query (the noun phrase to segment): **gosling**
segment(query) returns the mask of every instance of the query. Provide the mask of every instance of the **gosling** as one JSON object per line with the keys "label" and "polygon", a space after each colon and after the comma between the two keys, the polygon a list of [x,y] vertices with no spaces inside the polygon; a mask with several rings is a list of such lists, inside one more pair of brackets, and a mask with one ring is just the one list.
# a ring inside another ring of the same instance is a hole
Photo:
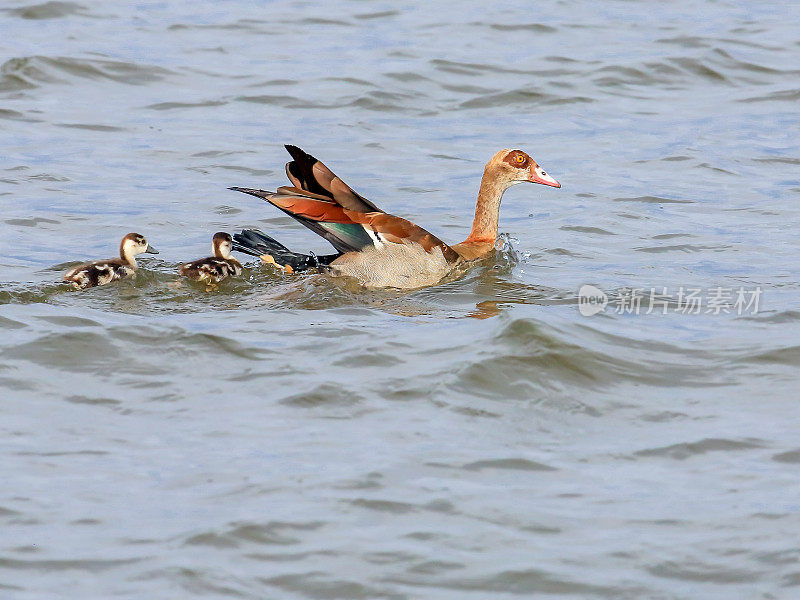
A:
{"label": "gosling", "polygon": [[120,246],[120,258],[96,261],[80,265],[67,272],[63,278],[63,282],[71,284],[75,289],[82,289],[104,285],[128,277],[135,275],[137,267],[136,256],[142,253],[158,254],[157,250],[151,246],[142,234],[134,233],[129,233],[122,240]]}
{"label": "gosling", "polygon": [[212,241],[212,248],[213,256],[201,259],[182,265],[179,270],[180,275],[211,285],[216,284],[230,276],[239,276],[243,270],[240,262],[231,256],[232,244],[232,238],[228,233],[219,232],[214,234]]}

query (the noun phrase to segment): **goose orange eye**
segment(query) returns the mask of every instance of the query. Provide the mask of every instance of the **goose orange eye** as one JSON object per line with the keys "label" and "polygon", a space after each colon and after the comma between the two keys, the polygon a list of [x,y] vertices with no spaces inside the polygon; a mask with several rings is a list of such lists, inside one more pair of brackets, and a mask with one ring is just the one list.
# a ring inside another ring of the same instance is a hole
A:
{"label": "goose orange eye", "polygon": [[525,157],[521,155],[517,155],[515,158],[515,161],[519,164],[521,164],[525,162]]}

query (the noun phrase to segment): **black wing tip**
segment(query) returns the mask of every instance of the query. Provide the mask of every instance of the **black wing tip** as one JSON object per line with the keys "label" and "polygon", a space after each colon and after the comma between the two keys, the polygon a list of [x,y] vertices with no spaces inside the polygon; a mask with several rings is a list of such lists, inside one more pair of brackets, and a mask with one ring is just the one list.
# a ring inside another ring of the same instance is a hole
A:
{"label": "black wing tip", "polygon": [[244,193],[255,196],[260,198],[265,199],[274,194],[274,192],[259,189],[239,187],[234,186],[232,187],[228,187],[227,189]]}
{"label": "black wing tip", "polygon": [[253,247],[257,244],[257,240],[253,234],[259,230],[245,229],[238,233],[234,233],[233,236],[232,250],[253,256],[260,256],[264,253]]}
{"label": "black wing tip", "polygon": [[233,249],[256,256],[260,256],[264,254],[286,253],[287,254],[293,254],[289,249],[273,238],[257,229],[243,229],[240,233],[233,234]]}
{"label": "black wing tip", "polygon": [[258,241],[258,236],[263,235],[261,231],[257,229],[243,229],[242,231],[233,235],[234,242],[243,243],[249,241]]}
{"label": "black wing tip", "polygon": [[247,246],[234,242],[232,245],[232,250],[238,252],[252,256],[259,257],[264,254]]}
{"label": "black wing tip", "polygon": [[295,161],[302,162],[307,162],[313,165],[317,160],[315,157],[309,154],[300,148],[290,144],[284,146],[289,153]]}

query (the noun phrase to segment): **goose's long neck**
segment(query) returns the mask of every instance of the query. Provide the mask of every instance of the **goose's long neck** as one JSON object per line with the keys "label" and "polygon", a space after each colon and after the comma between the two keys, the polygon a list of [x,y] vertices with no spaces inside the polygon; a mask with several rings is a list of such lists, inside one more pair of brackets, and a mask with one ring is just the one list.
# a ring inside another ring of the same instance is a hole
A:
{"label": "goose's long neck", "polygon": [[494,243],[497,237],[498,229],[499,211],[502,197],[507,187],[485,171],[482,180],[477,200],[472,230],[466,241],[471,242],[477,242]]}

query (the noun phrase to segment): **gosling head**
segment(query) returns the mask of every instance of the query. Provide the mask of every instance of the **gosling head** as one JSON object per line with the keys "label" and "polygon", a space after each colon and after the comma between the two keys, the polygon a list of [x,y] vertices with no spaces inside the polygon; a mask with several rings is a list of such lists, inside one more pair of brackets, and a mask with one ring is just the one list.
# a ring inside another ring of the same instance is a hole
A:
{"label": "gosling head", "polygon": [[158,254],[158,251],[148,243],[143,235],[136,233],[128,233],[122,240],[120,248],[120,255],[123,260],[135,265],[135,256],[142,253]]}
{"label": "gosling head", "polygon": [[530,182],[560,188],[561,186],[554,178],[549,175],[524,151],[504,149],[494,155],[486,166],[486,173],[490,175],[506,189],[511,186],[519,183]]}
{"label": "gosling head", "polygon": [[212,241],[212,250],[215,257],[226,259],[231,258],[232,242],[232,238],[228,233],[222,232],[218,232],[214,234]]}

